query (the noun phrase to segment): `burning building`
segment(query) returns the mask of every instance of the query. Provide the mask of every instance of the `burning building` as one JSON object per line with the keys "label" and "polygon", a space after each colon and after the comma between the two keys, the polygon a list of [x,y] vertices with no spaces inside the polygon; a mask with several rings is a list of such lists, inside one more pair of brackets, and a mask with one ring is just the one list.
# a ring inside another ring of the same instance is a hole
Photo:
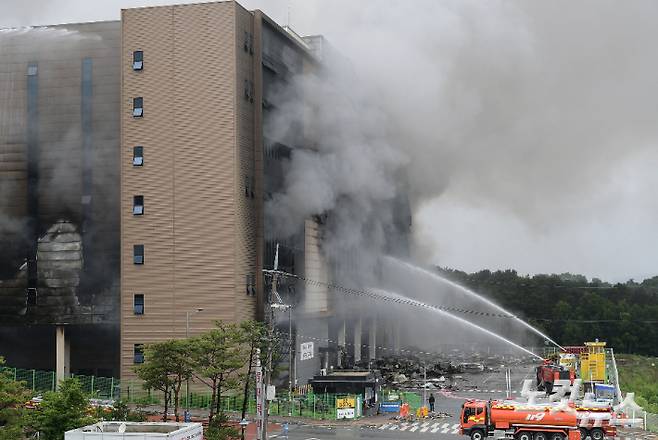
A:
{"label": "burning building", "polygon": [[[249,11],[234,1],[124,9],[120,21],[0,30],[0,195],[0,242],[6,251],[0,257],[0,352],[12,366],[34,368],[132,378],[134,365],[143,361],[142,346],[147,343],[197,334],[213,327],[215,320],[239,321],[269,314],[269,286],[262,270],[272,269],[278,244],[279,269],[301,278],[284,277],[278,287],[285,301],[296,305],[293,319],[294,345],[314,340],[313,361],[300,366],[298,378],[311,378],[324,365],[340,365],[348,333],[351,358],[361,359],[361,340],[369,346],[368,356],[374,359],[377,324],[373,319],[363,323],[327,286],[328,280],[343,279],[360,258],[356,248],[340,256],[323,245],[327,232],[342,218],[329,211],[307,214],[284,235],[277,225],[276,195],[283,190],[293,154],[314,150],[316,140],[304,121],[315,104],[303,93],[291,93],[291,84],[308,75],[322,77],[325,62],[334,55],[322,36],[301,37],[257,11]],[[404,238],[409,216],[408,202],[396,200],[394,224]],[[281,113],[294,115],[282,124]]]}

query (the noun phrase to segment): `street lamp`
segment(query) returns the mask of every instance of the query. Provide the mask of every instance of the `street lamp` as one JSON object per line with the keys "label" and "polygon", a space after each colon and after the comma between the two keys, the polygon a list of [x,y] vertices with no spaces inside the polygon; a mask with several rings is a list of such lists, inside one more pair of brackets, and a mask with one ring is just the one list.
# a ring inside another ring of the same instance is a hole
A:
{"label": "street lamp", "polygon": [[[190,381],[188,377],[186,380],[186,405],[185,416],[184,418],[186,423],[189,417],[190,401]],[[190,313],[198,313],[203,311],[203,308],[197,308],[193,311],[186,311],[186,339],[189,338],[190,324]]]}

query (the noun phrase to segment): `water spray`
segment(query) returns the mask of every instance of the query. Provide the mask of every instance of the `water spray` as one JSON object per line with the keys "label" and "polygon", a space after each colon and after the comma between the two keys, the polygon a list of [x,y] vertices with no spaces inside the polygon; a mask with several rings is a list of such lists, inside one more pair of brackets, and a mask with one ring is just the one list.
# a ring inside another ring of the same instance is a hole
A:
{"label": "water spray", "polygon": [[400,302],[404,304],[427,309],[446,317],[447,317],[469,326],[490,336],[500,340],[532,356],[541,360],[542,357],[523,347],[507,339],[502,336],[469,321],[433,306],[413,299],[400,294],[379,289],[368,289],[373,295],[385,300],[393,300],[400,299]]}
{"label": "water spray", "polygon": [[502,307],[471,290],[463,286],[436,273],[390,256],[383,257],[388,261],[402,265],[408,268],[419,272],[434,279],[457,289],[463,293],[509,316],[520,324],[562,350],[564,350],[564,348],[548,336],[528,323]]}

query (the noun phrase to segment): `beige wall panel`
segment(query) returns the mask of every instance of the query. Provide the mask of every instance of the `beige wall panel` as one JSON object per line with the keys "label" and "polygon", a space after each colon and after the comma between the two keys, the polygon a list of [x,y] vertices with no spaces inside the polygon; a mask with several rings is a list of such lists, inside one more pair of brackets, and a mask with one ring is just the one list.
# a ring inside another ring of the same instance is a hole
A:
{"label": "beige wall panel", "polygon": [[[312,280],[316,280],[327,284],[329,280],[327,263],[320,246],[322,240],[320,227],[316,221],[308,219],[305,222],[305,258],[304,262],[305,272],[305,277]],[[303,309],[306,314],[312,315],[323,314],[329,312],[329,301],[328,288],[323,285],[317,285],[306,283],[305,288],[305,300],[303,305]]]}
{"label": "beige wall panel", "polygon": [[175,141],[178,146],[176,153],[175,188],[176,206],[175,220],[176,236],[176,289],[181,310],[192,310],[201,306],[206,310],[193,318],[198,325],[210,327],[214,319],[235,320],[233,307],[235,291],[234,272],[234,177],[235,150],[234,107],[235,96],[234,79],[235,62],[234,3],[213,3],[192,5],[176,8],[174,20],[176,36],[175,53],[176,102]]}
{"label": "beige wall panel", "polygon": [[[190,314],[191,335],[212,328],[216,319],[234,321],[253,316],[255,300],[245,294],[245,271],[253,271],[253,244],[247,236],[253,235],[251,200],[244,197],[245,163],[253,162],[253,119],[248,116],[253,107],[237,105],[243,88],[235,89],[238,81],[236,22],[236,4],[231,2],[134,9],[123,11],[122,172],[122,378],[133,378],[133,345],[185,336],[185,312],[202,307],[204,312]],[[132,262],[132,244],[145,244],[145,265],[136,267]],[[134,317],[132,305],[135,292],[145,294],[145,315]],[[144,96],[144,117],[136,120],[131,115],[133,96]],[[132,50],[144,50],[144,71],[134,73],[132,66]],[[133,195],[144,195],[145,215],[132,216]],[[136,144],[144,147],[144,167],[132,167],[133,148]],[[250,18],[241,11],[241,21]]]}
{"label": "beige wall panel", "polygon": [[[252,289],[256,290],[255,281],[258,275],[256,265],[256,221],[255,210],[257,206],[257,193],[255,187],[254,146],[254,111],[259,102],[255,97],[255,91],[258,86],[254,80],[253,15],[236,4],[236,84],[236,101],[237,153],[235,195],[236,203],[236,250],[236,292],[235,311],[237,320],[255,319],[256,294],[247,294],[247,275],[254,284]],[[245,32],[252,37],[251,48],[245,49]],[[245,80],[250,83],[250,92],[254,95],[248,99],[245,95]]]}

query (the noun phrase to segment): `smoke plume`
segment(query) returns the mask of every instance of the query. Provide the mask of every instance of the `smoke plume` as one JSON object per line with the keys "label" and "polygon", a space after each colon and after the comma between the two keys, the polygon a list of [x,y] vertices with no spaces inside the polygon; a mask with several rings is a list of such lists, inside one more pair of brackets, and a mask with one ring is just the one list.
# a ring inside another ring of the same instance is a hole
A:
{"label": "smoke plume", "polygon": [[[299,5],[292,25],[323,34],[348,61],[355,75],[334,73],[316,98],[328,103],[314,133],[319,134],[320,155],[293,159],[286,199],[313,210],[337,205],[338,200],[348,198],[353,204],[346,218],[364,217],[402,187],[412,201],[417,252],[431,261],[467,269],[516,267],[526,272],[571,271],[608,278],[648,275],[656,255],[656,239],[652,231],[658,212],[652,188],[657,184],[652,168],[658,161],[658,129],[652,118],[658,101],[655,75],[658,65],[651,53],[658,7],[654,2],[640,1],[622,5],[608,1],[589,2],[430,1],[390,2],[309,2]],[[370,216],[386,222],[390,215],[387,205]],[[331,98],[346,95],[353,106]],[[323,150],[336,140],[342,149]],[[314,179],[297,169],[313,169]],[[335,184],[317,188],[318,181]]]}

